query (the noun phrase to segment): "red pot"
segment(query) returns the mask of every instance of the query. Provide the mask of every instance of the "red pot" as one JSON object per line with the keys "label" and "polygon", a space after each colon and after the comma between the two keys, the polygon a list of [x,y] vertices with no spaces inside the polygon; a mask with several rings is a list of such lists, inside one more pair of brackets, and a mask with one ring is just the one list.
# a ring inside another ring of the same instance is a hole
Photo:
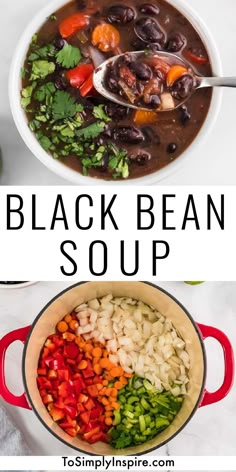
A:
{"label": "red pot", "polygon": [[[149,283],[137,282],[88,282],[78,284],[64,291],[54,298],[41,312],[31,326],[16,330],[4,336],[0,342],[0,394],[5,401],[13,405],[29,409],[33,409],[39,419],[51,433],[66,444],[83,453],[101,455],[116,455],[143,454],[162,446],[179,433],[192,417],[197,408],[220,401],[228,394],[233,384],[234,376],[234,361],[233,350],[229,340],[225,334],[216,328],[195,323],[186,309],[171,295],[162,289]],[[189,371],[189,379],[188,394],[184,401],[183,406],[171,425],[167,429],[151,440],[142,445],[121,450],[115,450],[109,445],[102,443],[90,445],[79,439],[68,436],[52,419],[42,402],[36,383],[38,361],[42,347],[48,335],[53,333],[56,325],[65,315],[69,313],[78,305],[96,297],[101,297],[111,292],[115,296],[128,296],[142,301],[153,306],[172,321],[182,337],[187,343],[187,348],[190,358],[191,367]],[[25,389],[26,393],[18,397],[11,393],[6,386],[5,378],[4,365],[6,350],[16,340],[22,341],[25,345],[23,355],[22,371]],[[207,368],[204,340],[209,337],[216,339],[221,345],[223,350],[225,370],[223,383],[217,391],[212,393],[208,392],[205,387]]]}

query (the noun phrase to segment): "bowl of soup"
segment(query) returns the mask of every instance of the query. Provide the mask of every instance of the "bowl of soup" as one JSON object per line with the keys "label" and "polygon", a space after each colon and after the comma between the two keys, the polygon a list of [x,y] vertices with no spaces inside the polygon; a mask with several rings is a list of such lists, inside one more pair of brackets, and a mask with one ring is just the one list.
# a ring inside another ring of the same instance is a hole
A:
{"label": "bowl of soup", "polygon": [[[124,0],[113,2],[102,0],[99,4],[92,0],[72,0],[66,3],[62,0],[55,0],[37,14],[25,31],[17,47],[12,64],[9,83],[10,104],[16,125],[24,141],[34,155],[52,171],[75,184],[123,183],[151,184],[166,177],[196,152],[196,147],[211,128],[218,114],[221,98],[221,91],[208,89],[197,90],[184,105],[175,110],[158,113],[152,110],[145,112],[118,105],[98,94],[93,85],[94,71],[103,61],[125,52],[138,51],[151,52],[165,51],[172,52],[187,62],[195,74],[204,76],[221,75],[221,65],[215,43],[203,21],[181,0],[176,1],[156,0],[146,4],[144,0]],[[141,66],[133,61],[132,76],[122,69],[122,87],[128,94],[132,93],[132,77],[138,79],[140,89],[152,104],[157,100],[155,86],[150,90],[150,82]],[[109,79],[111,87],[116,87],[117,75],[114,70]],[[156,75],[160,78],[166,73],[161,64],[156,67]],[[186,84],[179,85],[184,89]]]}

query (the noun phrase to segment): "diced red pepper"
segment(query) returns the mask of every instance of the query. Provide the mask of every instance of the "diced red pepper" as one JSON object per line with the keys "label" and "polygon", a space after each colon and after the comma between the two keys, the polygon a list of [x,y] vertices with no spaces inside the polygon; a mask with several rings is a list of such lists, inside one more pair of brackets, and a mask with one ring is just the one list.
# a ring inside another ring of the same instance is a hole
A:
{"label": "diced red pepper", "polygon": [[89,398],[84,404],[84,406],[86,409],[87,410],[92,410],[95,406],[95,404],[93,400],[91,399],[93,398]]}
{"label": "diced red pepper", "polygon": [[50,414],[55,422],[56,422],[64,418],[65,414],[62,410],[57,408],[55,406],[50,410]]}
{"label": "diced red pepper", "polygon": [[85,403],[88,399],[89,397],[86,395],[82,393],[81,393],[78,398],[78,402],[81,403]]}
{"label": "diced red pepper", "polygon": [[45,347],[44,347],[42,355],[42,359],[46,359],[44,358],[48,357],[49,353],[49,349]]}
{"label": "diced red pepper", "polygon": [[52,395],[48,394],[44,396],[43,399],[42,398],[44,404],[46,405],[53,402],[53,398]]}
{"label": "diced red pepper", "polygon": [[91,74],[81,87],[80,90],[80,94],[82,97],[86,97],[87,96],[93,92],[95,91],[93,81],[93,74]]}
{"label": "diced red pepper", "polygon": [[190,48],[189,50],[185,50],[185,55],[189,60],[202,65],[207,63],[208,62],[208,58],[204,57],[205,56],[195,54]]}
{"label": "diced red pepper", "polygon": [[73,389],[69,382],[63,382],[59,385],[58,390],[58,394],[63,398],[65,398],[69,396],[69,395],[73,393]]}
{"label": "diced red pepper", "polygon": [[90,396],[96,398],[98,395],[98,390],[96,386],[97,385],[90,385],[92,386],[88,386],[87,389],[88,392]]}
{"label": "diced red pepper", "polygon": [[76,405],[77,402],[76,397],[75,395],[71,395],[67,397],[64,402],[66,406],[67,405]]}
{"label": "diced red pepper", "polygon": [[73,381],[75,391],[78,396],[81,393],[85,386],[83,380],[81,379],[77,379]]}
{"label": "diced red pepper", "polygon": [[106,442],[107,442],[107,435],[105,434],[101,431],[96,434],[95,434],[90,438],[86,440],[91,444],[93,444],[99,441]]}
{"label": "diced red pepper", "polygon": [[90,386],[94,384],[94,379],[92,378],[89,378],[85,379],[85,384],[86,386]]}
{"label": "diced red pepper", "polygon": [[47,369],[45,368],[38,368],[37,370],[37,374],[41,376],[46,376],[47,372]]}
{"label": "diced red pepper", "polygon": [[82,64],[75,67],[76,68],[70,70],[65,74],[69,81],[70,81],[70,85],[75,88],[79,88],[88,78],[93,72],[94,68],[93,64]]}
{"label": "diced red pepper", "polygon": [[59,369],[58,372],[58,380],[61,381],[68,381],[69,379],[69,373],[68,369]]}
{"label": "diced red pepper", "polygon": [[91,438],[95,435],[99,433],[100,433],[100,428],[98,427],[96,427],[92,429],[88,432],[84,433],[83,438],[84,439],[87,441],[87,440]]}
{"label": "diced red pepper", "polygon": [[45,346],[49,349],[50,352],[54,352],[57,348],[57,346],[53,343],[52,343],[50,339],[47,339],[46,344],[45,342]]}
{"label": "diced red pepper", "polygon": [[66,433],[70,435],[72,437],[76,437],[78,432],[78,430],[74,428],[68,428],[64,430],[66,431]]}
{"label": "diced red pepper", "polygon": [[59,387],[59,383],[60,384],[58,380],[53,380],[51,381],[52,389],[55,390]]}
{"label": "diced red pepper", "polygon": [[85,411],[85,409],[82,403],[77,403],[77,409],[79,413],[81,413]]}
{"label": "diced red pepper", "polygon": [[56,408],[63,409],[64,409],[65,405],[64,400],[63,402],[62,398],[59,397],[55,403],[54,401],[54,405]]}
{"label": "diced red pepper", "polygon": [[99,419],[101,415],[101,410],[98,408],[94,408],[91,412],[91,419]]}
{"label": "diced red pepper", "polygon": [[79,347],[73,342],[71,342],[71,343],[66,346],[65,345],[64,352],[65,356],[71,358],[71,359],[75,359],[78,356],[79,352]]}
{"label": "diced red pepper", "polygon": [[66,405],[63,410],[65,414],[70,416],[71,419],[72,417],[72,419],[76,418],[77,414],[77,410],[73,407],[68,405]]}
{"label": "diced red pepper", "polygon": [[73,34],[89,25],[89,18],[86,16],[80,13],[76,13],[63,20],[59,26],[59,30],[61,35],[63,38],[67,38],[73,35]]}
{"label": "diced red pepper", "polygon": [[88,425],[88,424],[90,420],[90,412],[88,411],[86,412],[81,413],[80,418],[83,423],[87,425]]}
{"label": "diced red pepper", "polygon": [[96,376],[95,375],[95,374],[93,370],[92,365],[90,361],[91,360],[87,360],[87,368],[83,370],[82,369],[82,373],[85,379],[92,377]]}
{"label": "diced red pepper", "polygon": [[48,374],[48,378],[49,380],[56,379],[57,377],[57,372],[54,370],[49,370]]}
{"label": "diced red pepper", "polygon": [[37,378],[37,382],[39,387],[39,389],[43,389],[50,390],[52,388],[52,384],[51,383],[46,377],[41,376]]}

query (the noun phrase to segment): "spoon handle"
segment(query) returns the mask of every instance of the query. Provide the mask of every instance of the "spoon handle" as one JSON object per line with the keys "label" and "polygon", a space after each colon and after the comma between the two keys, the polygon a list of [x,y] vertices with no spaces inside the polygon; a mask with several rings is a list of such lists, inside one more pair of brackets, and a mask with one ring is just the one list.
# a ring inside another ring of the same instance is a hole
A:
{"label": "spoon handle", "polygon": [[208,77],[210,78],[204,77],[200,77],[200,83],[198,88],[209,87],[236,87],[236,77]]}

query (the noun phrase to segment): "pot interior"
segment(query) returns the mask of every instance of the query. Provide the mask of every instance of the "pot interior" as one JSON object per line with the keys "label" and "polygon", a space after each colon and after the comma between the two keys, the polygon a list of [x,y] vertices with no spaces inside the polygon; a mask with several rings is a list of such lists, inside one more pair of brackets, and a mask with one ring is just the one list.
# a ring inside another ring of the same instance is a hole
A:
{"label": "pot interior", "polygon": [[[23,367],[26,391],[31,404],[38,417],[53,434],[68,445],[85,453],[99,455],[121,455],[142,454],[163,445],[181,429],[190,418],[198,404],[200,399],[204,382],[204,354],[201,340],[195,326],[182,307],[166,293],[157,287],[141,282],[87,282],[72,287],[61,294],[44,309],[35,321],[25,349],[24,363]],[[67,314],[80,304],[94,298],[105,296],[110,293],[118,297],[122,296],[131,297],[153,306],[165,316],[171,320],[186,343],[191,365],[189,372],[190,381],[188,385],[188,391],[181,409],[170,426],[156,437],[142,445],[119,450],[114,449],[109,445],[100,442],[93,445],[88,444],[77,437],[73,438],[66,434],[52,419],[42,402],[36,383],[38,361],[41,350],[47,337],[54,332],[56,324]]]}

